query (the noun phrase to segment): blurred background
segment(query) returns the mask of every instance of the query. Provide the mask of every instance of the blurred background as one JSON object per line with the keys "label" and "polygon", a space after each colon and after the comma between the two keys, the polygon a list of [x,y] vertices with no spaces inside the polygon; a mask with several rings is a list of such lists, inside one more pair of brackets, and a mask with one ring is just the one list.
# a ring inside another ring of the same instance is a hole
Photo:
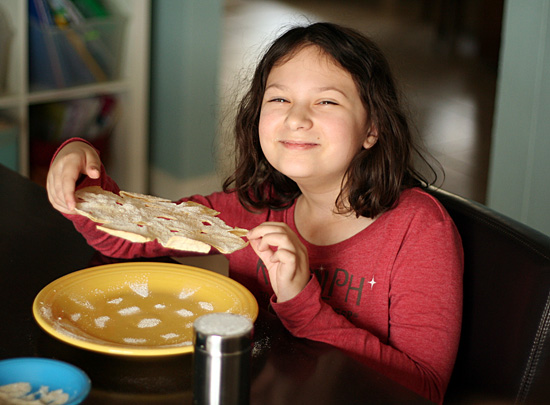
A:
{"label": "blurred background", "polygon": [[[220,13],[221,35],[219,61],[212,63],[219,65],[219,86],[217,95],[221,127],[217,132],[223,136],[231,126],[231,113],[257,59],[272,39],[293,25],[319,21],[330,21],[353,27],[368,35],[378,43],[390,61],[414,126],[422,144],[443,165],[445,173],[444,188],[483,203],[486,201],[486,194],[503,6],[503,0],[464,1],[416,0],[347,0],[341,1],[319,0],[270,1],[254,0],[226,0]],[[159,104],[173,85],[172,81],[165,81],[164,92],[155,97],[156,86],[167,74],[156,75],[158,64],[153,63],[152,132],[166,124],[166,117],[156,122],[156,117],[167,115]],[[166,42],[162,31],[157,31],[169,14],[174,15],[174,7],[159,8],[157,4],[153,10],[153,56]],[[215,161],[216,175],[222,177],[231,169],[225,158],[230,146],[218,137]],[[219,179],[199,175],[193,179],[203,184],[200,193],[218,187]],[[164,194],[177,192],[170,182],[161,188],[162,178],[158,178],[150,183],[157,193]],[[168,145],[154,144],[158,137],[153,134],[152,157],[159,151],[158,162],[168,153]],[[191,93],[203,92],[209,86],[202,80],[202,90],[198,88]],[[197,169],[196,165],[182,170],[188,173]],[[213,146],[207,143],[203,145],[205,152]],[[198,121],[198,115],[193,113],[193,120]],[[206,40],[197,36],[197,43]],[[190,189],[196,188],[191,180]],[[202,126],[209,124],[205,118]]]}
{"label": "blurred background", "polygon": [[[162,80],[155,72],[156,58],[152,58],[152,149],[151,186],[155,192],[174,197],[196,191],[203,193],[216,189],[229,167],[225,160],[228,148],[220,137],[231,125],[230,113],[259,55],[273,38],[292,25],[324,20],[351,26],[370,36],[378,43],[389,59],[422,144],[441,164],[445,172],[442,188],[487,205],[546,233],[550,233],[550,214],[546,208],[550,203],[550,160],[545,156],[550,150],[550,63],[549,40],[550,2],[542,0],[288,0],[226,0],[220,4],[221,10],[214,13],[190,7],[195,18],[205,12],[203,23],[195,21],[194,30],[186,34],[201,42],[211,34],[214,24],[203,24],[219,17],[221,31],[214,34],[222,38],[219,53],[218,85],[215,96],[216,113],[222,124],[216,131],[209,127],[206,132],[219,134],[217,138],[196,137],[192,148],[182,147],[181,152],[188,150],[189,161],[196,161],[196,147],[211,151],[216,146],[212,161],[201,160],[201,164],[215,165],[217,171],[199,170],[197,165],[184,169],[176,182],[166,173],[178,171],[162,166],[162,158],[168,151],[155,155],[155,139],[161,139],[154,134],[163,114],[155,109],[161,99],[155,97],[155,84]],[[166,9],[162,10],[162,0],[153,10],[153,32],[152,53],[166,42],[157,31],[169,13],[170,0],[164,0]],[[194,100],[186,102],[197,126],[185,130],[187,134],[199,133],[214,122],[205,117],[199,124],[197,118],[206,106]],[[200,83],[190,83],[185,87],[198,86],[204,91],[208,82],[206,78]],[[187,125],[180,116],[180,127]],[[206,62],[201,70],[208,71]]]}
{"label": "blurred background", "polygon": [[52,154],[61,141],[75,135],[89,138],[101,151],[108,170],[123,189],[176,199],[190,194],[215,192],[231,169],[232,148],[229,140],[235,108],[259,57],[274,38],[294,25],[327,20],[352,27],[370,36],[387,55],[420,144],[442,165],[438,186],[486,205],[550,235],[550,225],[550,109],[550,0],[91,0],[0,0],[0,162],[43,184]]}
{"label": "blurred background", "polygon": [[[186,102],[196,126],[185,131],[187,135],[202,132],[191,148],[191,140],[180,150],[190,158],[186,162],[196,162],[196,150],[215,151],[213,160],[201,159],[200,164],[214,164],[216,171],[199,170],[196,164],[181,171],[194,174],[173,181],[175,170],[162,166],[162,157],[167,155],[154,131],[160,127],[161,109],[155,111],[161,99],[155,96],[155,84],[162,80],[158,74],[161,65],[156,64],[155,50],[167,41],[158,30],[167,15],[174,12],[174,2],[155,3],[153,16],[151,121],[152,125],[151,168],[151,187],[157,194],[166,194],[173,198],[195,191],[204,193],[217,188],[228,167],[225,161],[228,148],[221,137],[231,124],[229,109],[233,107],[259,55],[273,38],[292,25],[322,20],[344,24],[364,32],[377,42],[390,60],[421,142],[444,168],[445,176],[442,188],[485,204],[550,235],[550,176],[550,158],[550,65],[550,2],[543,0],[291,0],[227,0],[220,3],[219,12],[200,10],[197,4],[187,9],[194,17],[192,33],[183,29],[182,35],[194,38],[196,44],[204,44],[203,53],[217,44],[221,49],[215,54],[219,84],[213,97],[218,121],[207,118],[196,121],[207,106],[195,97],[198,92],[209,88],[205,78],[200,84],[190,79],[187,88],[196,86],[192,99]],[[219,18],[221,28],[210,45],[205,43],[218,25],[204,22]],[[206,72],[209,66],[192,66],[190,70]],[[219,121],[223,124],[217,131],[207,126]],[[219,135],[214,139],[205,135],[202,129]],[[180,126],[188,125],[179,116]],[[159,136],[171,131],[161,130]]]}
{"label": "blurred background", "polygon": [[[481,202],[485,202],[493,115],[502,14],[502,0],[480,1],[393,0],[363,1],[357,0],[335,1],[323,0],[319,1],[305,0],[272,2],[234,0],[227,2],[224,17],[224,32],[221,88],[231,88],[231,81],[243,63],[243,56],[253,60],[251,53],[269,37],[294,24],[318,21],[331,21],[352,27],[368,35],[381,47],[391,64],[411,119],[422,144],[444,167],[446,175],[444,182],[445,188]],[[249,60],[245,59],[244,66],[249,65]]]}

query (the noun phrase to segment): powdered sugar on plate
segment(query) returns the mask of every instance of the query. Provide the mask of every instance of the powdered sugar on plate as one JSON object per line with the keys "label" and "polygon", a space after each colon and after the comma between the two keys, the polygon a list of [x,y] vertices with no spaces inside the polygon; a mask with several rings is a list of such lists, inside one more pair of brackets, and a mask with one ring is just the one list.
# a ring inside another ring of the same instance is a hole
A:
{"label": "powdered sugar on plate", "polygon": [[193,312],[186,309],[183,309],[175,311],[177,314],[183,317],[190,317],[194,315],[194,313]]}
{"label": "powdered sugar on plate", "polygon": [[109,304],[120,304],[123,300],[123,298],[115,298],[117,299],[113,299],[109,301],[106,302]]}
{"label": "powdered sugar on plate", "polygon": [[211,302],[207,302],[201,301],[200,300],[199,305],[203,310],[212,311],[214,310],[214,307],[212,303]]}
{"label": "powdered sugar on plate", "polygon": [[192,289],[190,288],[186,288],[182,289],[178,296],[179,299],[186,299],[194,295],[199,289],[199,288]]}
{"label": "powdered sugar on plate", "polygon": [[118,311],[118,313],[124,316],[136,314],[140,312],[141,310],[139,307],[135,306],[130,306],[132,307],[125,308]]}
{"label": "powdered sugar on plate", "polygon": [[128,287],[138,295],[145,298],[149,296],[149,288],[147,283],[129,283]]}
{"label": "powdered sugar on plate", "polygon": [[137,324],[138,328],[151,328],[156,326],[160,324],[161,322],[161,320],[160,319],[152,318],[144,318]]}
{"label": "powdered sugar on plate", "polygon": [[108,316],[100,316],[94,320],[95,324],[98,328],[104,328],[106,324],[106,322],[110,320],[110,317]]}

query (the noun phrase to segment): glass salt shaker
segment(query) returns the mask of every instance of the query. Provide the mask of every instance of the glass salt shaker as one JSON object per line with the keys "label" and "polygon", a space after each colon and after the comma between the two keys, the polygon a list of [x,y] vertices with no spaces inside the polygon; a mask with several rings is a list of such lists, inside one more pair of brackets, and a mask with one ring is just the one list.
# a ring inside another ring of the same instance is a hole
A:
{"label": "glass salt shaker", "polygon": [[250,392],[250,363],[252,343],[253,325],[249,319],[239,315],[227,313],[212,313],[199,317],[194,323],[194,368],[193,405],[227,405],[248,404]]}

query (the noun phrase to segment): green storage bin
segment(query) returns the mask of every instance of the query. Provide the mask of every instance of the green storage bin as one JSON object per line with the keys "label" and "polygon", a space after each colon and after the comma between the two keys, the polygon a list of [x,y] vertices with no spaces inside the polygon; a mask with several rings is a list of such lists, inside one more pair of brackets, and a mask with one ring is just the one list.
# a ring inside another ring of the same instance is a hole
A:
{"label": "green storage bin", "polygon": [[13,170],[18,171],[18,127],[14,124],[8,121],[0,120],[0,164],[4,165]]}

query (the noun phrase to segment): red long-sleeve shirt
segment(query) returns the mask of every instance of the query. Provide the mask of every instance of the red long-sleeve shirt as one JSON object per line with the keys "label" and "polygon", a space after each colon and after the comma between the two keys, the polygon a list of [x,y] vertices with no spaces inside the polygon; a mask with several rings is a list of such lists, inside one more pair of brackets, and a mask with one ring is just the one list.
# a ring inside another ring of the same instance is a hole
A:
{"label": "red long-sleeve shirt", "polygon": [[[307,248],[313,277],[301,293],[291,300],[283,303],[276,303],[269,281],[267,271],[250,246],[228,255],[230,276],[248,288],[256,297],[260,306],[271,305],[285,326],[293,335],[328,343],[341,349],[363,362],[435,402],[442,402],[453,367],[459,342],[462,308],[462,289],[463,255],[460,237],[450,217],[437,200],[419,189],[411,189],[403,192],[396,207],[382,215],[367,228],[345,241],[329,246],[316,246],[301,238],[294,222],[295,206],[283,211],[266,211],[260,214],[251,214],[241,206],[235,194],[215,193],[209,196],[194,196],[190,199],[221,212],[220,217],[229,225],[250,229],[266,221],[284,222],[296,233]],[[156,242],[134,243],[114,237],[97,230],[94,223],[82,216],[70,215],[70,219],[91,245],[105,255],[126,258],[181,255],[185,253],[166,249]],[[105,189],[118,192],[118,187],[104,172],[98,182],[87,179],[79,186],[98,184]]]}

